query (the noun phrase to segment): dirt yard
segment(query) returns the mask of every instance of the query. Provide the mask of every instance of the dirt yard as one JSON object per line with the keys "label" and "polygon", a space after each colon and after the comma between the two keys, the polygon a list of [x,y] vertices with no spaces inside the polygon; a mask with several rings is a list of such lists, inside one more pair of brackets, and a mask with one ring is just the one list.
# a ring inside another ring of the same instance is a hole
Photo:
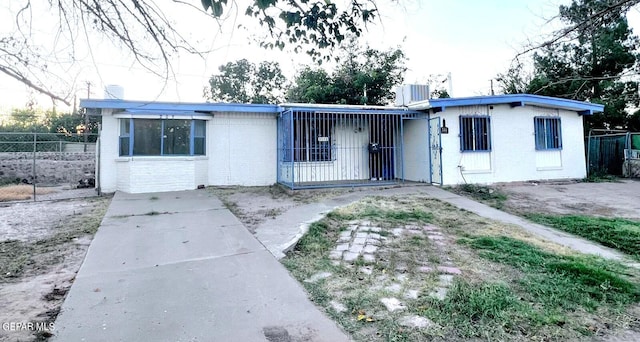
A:
{"label": "dirt yard", "polygon": [[[581,183],[577,182],[504,184],[488,188],[504,197],[498,201],[504,210],[516,213],[542,212],[546,213],[594,215],[606,217],[640,218],[640,181],[622,180],[614,183]],[[291,191],[275,186],[270,187],[248,188],[237,187],[212,189],[245,225],[252,231],[262,223],[300,205],[328,198],[361,189],[343,189]],[[637,340],[640,336],[638,330],[640,307],[634,306],[623,315],[585,315],[576,321],[594,331],[588,332],[589,338],[568,334],[568,340],[586,339],[592,341],[619,342]],[[372,328],[361,331],[356,325],[361,324],[360,315],[365,322],[369,317],[369,311],[341,305],[351,302],[362,303],[362,298],[342,298],[346,303],[325,302],[328,313],[355,336],[357,340],[370,340],[372,331],[379,331]],[[561,255],[571,254],[572,252],[538,238],[524,234],[516,234],[512,227],[502,229],[502,224],[484,224],[480,225],[486,228],[479,231],[485,235],[502,235],[509,231],[508,235]],[[456,266],[468,270],[480,270],[485,268],[484,262],[468,256],[467,251],[458,258]],[[457,230],[456,225],[466,221],[466,214],[460,217],[452,217],[450,211],[442,228]],[[487,270],[486,275],[494,275],[496,279],[504,281],[500,266],[493,264]],[[409,288],[410,281],[401,282],[402,288],[408,292],[399,294],[406,297],[422,291],[418,288]],[[333,272],[333,276],[342,279],[334,265],[329,271],[321,269],[316,270],[315,276],[324,276]],[[306,288],[309,281],[314,280],[313,274],[297,275]],[[360,282],[371,277],[366,275],[371,269],[364,268],[365,276],[359,273],[356,278]],[[382,289],[384,293],[393,292],[398,285],[394,283]],[[313,300],[316,295],[316,285],[312,284],[308,290]],[[414,236],[410,242],[419,246],[423,241]],[[450,247],[459,252],[465,250],[453,242]],[[434,296],[427,291],[418,298],[430,298]],[[380,304],[375,305],[372,301],[373,312],[380,312]],[[433,269],[440,268],[433,265],[426,265],[423,269]],[[353,284],[355,280],[348,277],[345,284]],[[341,285],[338,293],[348,293]],[[361,290],[361,294],[371,294],[371,290]],[[443,269],[447,270],[452,266],[445,263]],[[554,331],[547,331],[548,336],[554,336]],[[341,312],[346,309],[343,314],[331,313],[336,310]],[[458,223],[447,228],[451,221]],[[433,258],[419,258],[431,262]],[[359,259],[355,261],[358,265],[364,261]],[[323,258],[312,258],[309,260],[323,260]],[[373,265],[374,274],[376,268],[379,263]],[[304,265],[303,270],[312,269]],[[406,320],[414,317],[400,317]],[[385,318],[379,322],[389,322]],[[372,320],[380,318],[373,315]],[[388,264],[382,269],[389,269]],[[470,271],[467,275],[476,274]],[[416,259],[412,257],[407,262]],[[403,325],[407,322],[399,322]]]}
{"label": "dirt yard", "polygon": [[[518,215],[537,214],[581,215],[609,218],[621,218],[635,220],[640,220],[640,179],[618,179],[612,182],[606,182],[594,183],[578,181],[543,182],[510,183],[472,189],[472,193],[461,191],[461,187],[449,189],[454,192],[473,198],[495,207]],[[620,330],[615,334],[597,338],[597,341],[615,342],[640,341],[640,306],[636,305],[627,312],[634,328]]]}
{"label": "dirt yard", "polygon": [[54,328],[53,322],[81,264],[91,241],[109,204],[110,197],[88,198],[37,202],[5,203],[0,205],[0,324],[0,341],[34,341],[45,340]]}
{"label": "dirt yard", "polygon": [[209,188],[210,191],[217,195],[220,199],[253,234],[257,226],[268,219],[272,219],[296,206],[340,195],[352,191],[359,191],[347,188],[327,189],[316,189],[297,191],[292,191],[278,185],[258,187],[221,187]]}
{"label": "dirt yard", "polygon": [[516,212],[540,212],[562,214],[578,214],[635,219],[640,219],[640,180],[622,179],[616,182],[591,183],[579,182],[535,183],[518,183],[497,185],[496,188],[508,196],[504,204],[506,210]]}

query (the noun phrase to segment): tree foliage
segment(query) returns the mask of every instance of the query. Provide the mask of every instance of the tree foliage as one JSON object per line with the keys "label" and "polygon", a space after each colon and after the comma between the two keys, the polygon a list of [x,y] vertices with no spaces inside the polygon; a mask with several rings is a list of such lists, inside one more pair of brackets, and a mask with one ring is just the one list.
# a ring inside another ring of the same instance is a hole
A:
{"label": "tree foliage", "polygon": [[308,103],[335,103],[334,92],[335,94],[332,77],[323,69],[306,66],[302,70],[298,72],[294,79],[293,84],[287,93],[287,101],[291,102]]}
{"label": "tree foliage", "polygon": [[390,103],[394,98],[393,88],[402,83],[406,69],[405,64],[406,58],[403,51],[399,48],[382,51],[368,47],[363,49],[357,46],[355,42],[351,42],[346,51],[338,60],[338,65],[331,74],[321,69],[316,69],[308,67],[302,70],[295,78],[292,86],[288,92],[288,101],[295,102],[360,105],[364,104],[375,105],[385,105]]}
{"label": "tree foliage", "polygon": [[205,90],[205,99],[221,102],[252,103],[277,103],[282,102],[286,79],[282,72],[278,62],[262,62],[257,65],[250,62],[246,59],[242,59],[235,62],[230,62],[219,67],[220,74],[212,76],[209,81],[209,85]]}
{"label": "tree foliage", "polygon": [[[376,0],[351,0],[341,7],[328,0],[251,0],[246,9],[234,0],[201,0],[202,6],[181,0],[160,4],[152,0],[104,0],[96,1],[74,0],[52,0],[37,2],[27,1],[13,2],[4,8],[15,16],[16,32],[3,32],[0,36],[0,73],[21,82],[30,88],[47,95],[54,100],[69,104],[74,93],[69,89],[58,89],[60,85],[72,83],[65,74],[54,73],[57,56],[64,54],[66,60],[74,61],[78,59],[75,42],[82,41],[92,44],[86,33],[93,32],[109,39],[132,54],[137,62],[151,72],[167,77],[171,69],[170,56],[178,51],[185,51],[196,54],[201,53],[187,37],[186,33],[175,29],[174,21],[190,19],[188,17],[174,18],[162,9],[169,5],[177,4],[191,10],[191,15],[208,15],[211,19],[211,28],[221,27],[224,19],[234,11],[240,12],[266,29],[268,36],[261,44],[265,48],[288,48],[296,52],[305,52],[319,60],[327,60],[332,49],[345,39],[348,34],[359,36],[367,24],[372,22],[377,16]],[[55,17],[58,24],[52,31],[58,46],[65,46],[64,50],[45,48],[34,41],[33,34],[39,21],[32,13],[46,12]]]}
{"label": "tree foliage", "polygon": [[426,84],[429,85],[429,89],[430,93],[428,97],[437,99],[444,98],[449,98],[451,97],[448,91],[445,89],[444,84],[450,81],[449,76],[441,74],[430,74],[427,79]]}
{"label": "tree foliage", "polygon": [[638,39],[633,33],[626,20],[626,7],[613,0],[573,0],[571,5],[559,7],[559,17],[568,27],[560,32],[572,31],[563,38],[573,37],[572,39],[547,45],[534,52],[532,57],[533,65],[533,74],[527,74],[519,61],[504,74],[498,76],[503,90],[507,93],[530,93],[588,101],[605,104],[605,112],[588,118],[588,126],[600,128],[626,127],[628,118],[627,107],[637,107],[640,102],[638,95],[638,83],[628,77],[637,75],[639,70]]}
{"label": "tree foliage", "polygon": [[[61,133],[69,135],[75,135],[85,133],[85,123],[84,116],[80,113],[58,113],[52,110],[44,110],[34,107],[26,107],[24,108],[15,108],[11,110],[7,119],[0,123],[0,132],[25,132],[48,133]],[[89,129],[88,133],[97,134],[98,124],[96,118],[92,118],[89,122]]]}

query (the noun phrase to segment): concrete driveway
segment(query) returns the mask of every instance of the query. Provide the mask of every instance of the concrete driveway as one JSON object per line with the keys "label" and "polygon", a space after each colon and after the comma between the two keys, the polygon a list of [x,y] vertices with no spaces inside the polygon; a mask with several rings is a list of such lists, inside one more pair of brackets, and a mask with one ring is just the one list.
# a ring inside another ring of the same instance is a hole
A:
{"label": "concrete driveway", "polygon": [[54,341],[347,341],[347,336],[309,301],[303,289],[282,266],[212,194],[201,190],[152,194],[116,194],[89,249],[85,260],[66,299],[56,322]]}

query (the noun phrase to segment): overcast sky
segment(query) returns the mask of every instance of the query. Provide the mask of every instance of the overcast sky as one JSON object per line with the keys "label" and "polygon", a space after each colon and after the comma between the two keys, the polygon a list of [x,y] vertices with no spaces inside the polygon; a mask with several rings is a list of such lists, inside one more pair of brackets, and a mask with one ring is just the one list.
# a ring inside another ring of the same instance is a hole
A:
{"label": "overcast sky", "polygon": [[[405,83],[425,83],[431,74],[452,74],[454,97],[490,94],[490,80],[506,70],[511,60],[528,39],[540,40],[540,34],[554,29],[544,21],[556,14],[558,6],[569,1],[555,0],[461,0],[453,1],[417,0],[401,1],[399,5],[379,2],[382,20],[365,32],[363,42],[379,49],[388,49],[399,45],[405,52],[408,58]],[[234,29],[239,24],[256,24],[242,15],[233,16],[223,23],[221,33],[218,25],[202,16],[195,16],[173,6],[166,14],[176,21],[175,27],[198,46],[213,50],[203,58],[185,54],[176,55],[171,60],[176,74],[166,81],[135,64],[127,54],[95,35],[88,37],[92,42],[90,49],[80,42],[76,47],[77,61],[63,66],[58,73],[66,80],[56,80],[63,86],[74,88],[78,96],[84,98],[87,94],[85,82],[92,82],[91,97],[102,98],[104,86],[116,83],[124,87],[126,100],[204,101],[202,95],[209,76],[217,71],[219,65],[242,58],[257,62],[271,60],[280,62],[286,76],[291,79],[302,65],[313,63],[308,57],[280,51],[266,51],[251,42],[251,36],[262,31]],[[27,92],[24,86],[0,74],[0,108],[23,107],[27,100]],[[55,41],[48,28],[56,23],[42,21],[35,33],[44,46]],[[0,36],[4,36],[13,29],[7,7],[0,6]],[[638,10],[633,10],[628,17],[637,34],[640,30]],[[39,97],[38,102],[41,107],[49,107],[51,102]]]}

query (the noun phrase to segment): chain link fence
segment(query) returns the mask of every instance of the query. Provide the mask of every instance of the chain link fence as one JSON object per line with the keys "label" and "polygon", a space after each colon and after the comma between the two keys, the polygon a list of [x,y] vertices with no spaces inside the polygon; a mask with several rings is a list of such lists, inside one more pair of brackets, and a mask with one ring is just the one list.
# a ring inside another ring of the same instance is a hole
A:
{"label": "chain link fence", "polygon": [[79,197],[95,196],[95,175],[97,154],[96,143],[99,139],[97,134],[22,133],[0,132],[0,202],[13,201],[61,199]]}

